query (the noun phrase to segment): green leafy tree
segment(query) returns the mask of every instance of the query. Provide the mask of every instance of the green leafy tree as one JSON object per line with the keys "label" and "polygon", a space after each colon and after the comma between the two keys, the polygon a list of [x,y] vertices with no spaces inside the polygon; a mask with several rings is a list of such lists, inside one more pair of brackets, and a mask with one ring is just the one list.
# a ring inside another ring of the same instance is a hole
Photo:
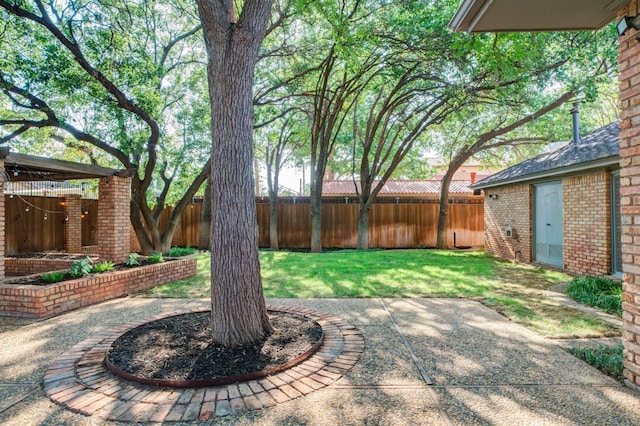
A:
{"label": "green leafy tree", "polygon": [[[143,252],[167,251],[181,213],[208,174],[208,153],[204,147],[209,136],[207,102],[206,98],[204,65],[198,62],[203,49],[201,38],[195,37],[201,28],[194,11],[177,0],[160,3],[144,1],[106,3],[92,0],[68,3],[0,0],[0,18],[3,22],[0,40],[0,89],[5,98],[1,101],[0,142],[30,144],[36,140],[45,153],[52,141],[102,165],[136,170],[132,179],[131,220]],[[165,230],[159,229],[158,222],[161,213],[167,202],[177,202]]]}
{"label": "green leafy tree", "polygon": [[615,57],[615,47],[609,39],[610,28],[596,33],[541,33],[531,34],[463,35],[465,43],[472,43],[465,48],[468,65],[459,76],[469,85],[477,75],[489,76],[494,81],[493,85],[478,86],[462,107],[443,124],[442,129],[449,129],[444,132],[436,132],[437,145],[449,161],[441,186],[438,225],[437,248],[447,248],[448,191],[451,180],[457,169],[474,155],[494,150],[506,150],[515,151],[523,147],[540,149],[541,145],[555,140],[558,126],[571,130],[566,117],[555,121],[552,116],[541,119],[581,93],[588,100],[593,100],[600,82],[609,80]]}

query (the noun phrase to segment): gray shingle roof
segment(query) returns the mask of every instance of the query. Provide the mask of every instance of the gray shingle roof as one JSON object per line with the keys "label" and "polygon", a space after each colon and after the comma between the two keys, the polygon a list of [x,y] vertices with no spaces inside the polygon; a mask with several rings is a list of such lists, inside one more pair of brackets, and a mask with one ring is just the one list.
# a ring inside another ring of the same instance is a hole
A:
{"label": "gray shingle roof", "polygon": [[587,170],[594,167],[606,164],[616,164],[619,160],[619,135],[620,131],[619,122],[615,121],[581,138],[578,143],[570,142],[555,151],[538,155],[479,181],[470,187],[475,188],[483,188],[524,181],[539,178],[551,174],[560,174],[564,172],[572,172],[582,169]]}

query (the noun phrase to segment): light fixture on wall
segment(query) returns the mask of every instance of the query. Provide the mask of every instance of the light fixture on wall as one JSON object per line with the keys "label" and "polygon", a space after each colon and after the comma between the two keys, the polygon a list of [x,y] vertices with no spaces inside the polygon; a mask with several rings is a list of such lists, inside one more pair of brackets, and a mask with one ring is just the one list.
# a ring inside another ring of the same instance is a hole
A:
{"label": "light fixture on wall", "polygon": [[498,194],[490,194],[488,195],[489,199],[493,199],[494,200],[498,199]]}
{"label": "light fixture on wall", "polygon": [[633,17],[625,16],[618,22],[616,27],[618,35],[622,36],[631,28],[638,30],[640,29],[640,15],[638,15]]}

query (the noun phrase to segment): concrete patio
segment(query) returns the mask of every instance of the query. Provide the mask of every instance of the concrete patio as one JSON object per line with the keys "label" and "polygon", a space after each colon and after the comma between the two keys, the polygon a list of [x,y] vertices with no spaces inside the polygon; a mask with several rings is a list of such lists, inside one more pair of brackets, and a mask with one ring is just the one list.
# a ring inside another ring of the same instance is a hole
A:
{"label": "concrete patio", "polygon": [[[335,383],[302,397],[267,408],[238,415],[218,417],[198,424],[324,425],[345,424],[415,425],[420,424],[490,424],[503,425],[526,424],[605,424],[640,425],[640,396],[566,352],[558,341],[546,339],[527,329],[511,322],[478,302],[464,299],[417,299],[269,299],[269,304],[307,307],[341,317],[357,327],[365,338],[366,348],[359,362]],[[124,298],[81,309],[42,321],[0,318],[0,424],[25,425],[63,424],[70,425],[119,424],[96,416],[89,417],[71,412],[49,400],[43,392],[42,381],[46,369],[72,346],[112,327],[170,311],[207,307],[208,300]]]}

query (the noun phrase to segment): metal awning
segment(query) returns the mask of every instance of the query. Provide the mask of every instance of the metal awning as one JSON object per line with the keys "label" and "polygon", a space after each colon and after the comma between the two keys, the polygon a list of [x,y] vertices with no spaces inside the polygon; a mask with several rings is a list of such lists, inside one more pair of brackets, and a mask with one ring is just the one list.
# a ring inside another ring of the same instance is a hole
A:
{"label": "metal awning", "polygon": [[449,24],[450,28],[455,31],[480,32],[498,32],[572,30],[593,30],[602,28],[614,19],[618,10],[623,6],[629,3],[629,0],[463,0],[455,15]]}
{"label": "metal awning", "polygon": [[53,159],[31,155],[15,153],[11,153],[7,147],[0,147],[0,159],[4,160],[5,172],[9,181],[56,181],[98,178],[112,176],[132,176],[133,171],[125,169],[121,170],[60,160]]}

